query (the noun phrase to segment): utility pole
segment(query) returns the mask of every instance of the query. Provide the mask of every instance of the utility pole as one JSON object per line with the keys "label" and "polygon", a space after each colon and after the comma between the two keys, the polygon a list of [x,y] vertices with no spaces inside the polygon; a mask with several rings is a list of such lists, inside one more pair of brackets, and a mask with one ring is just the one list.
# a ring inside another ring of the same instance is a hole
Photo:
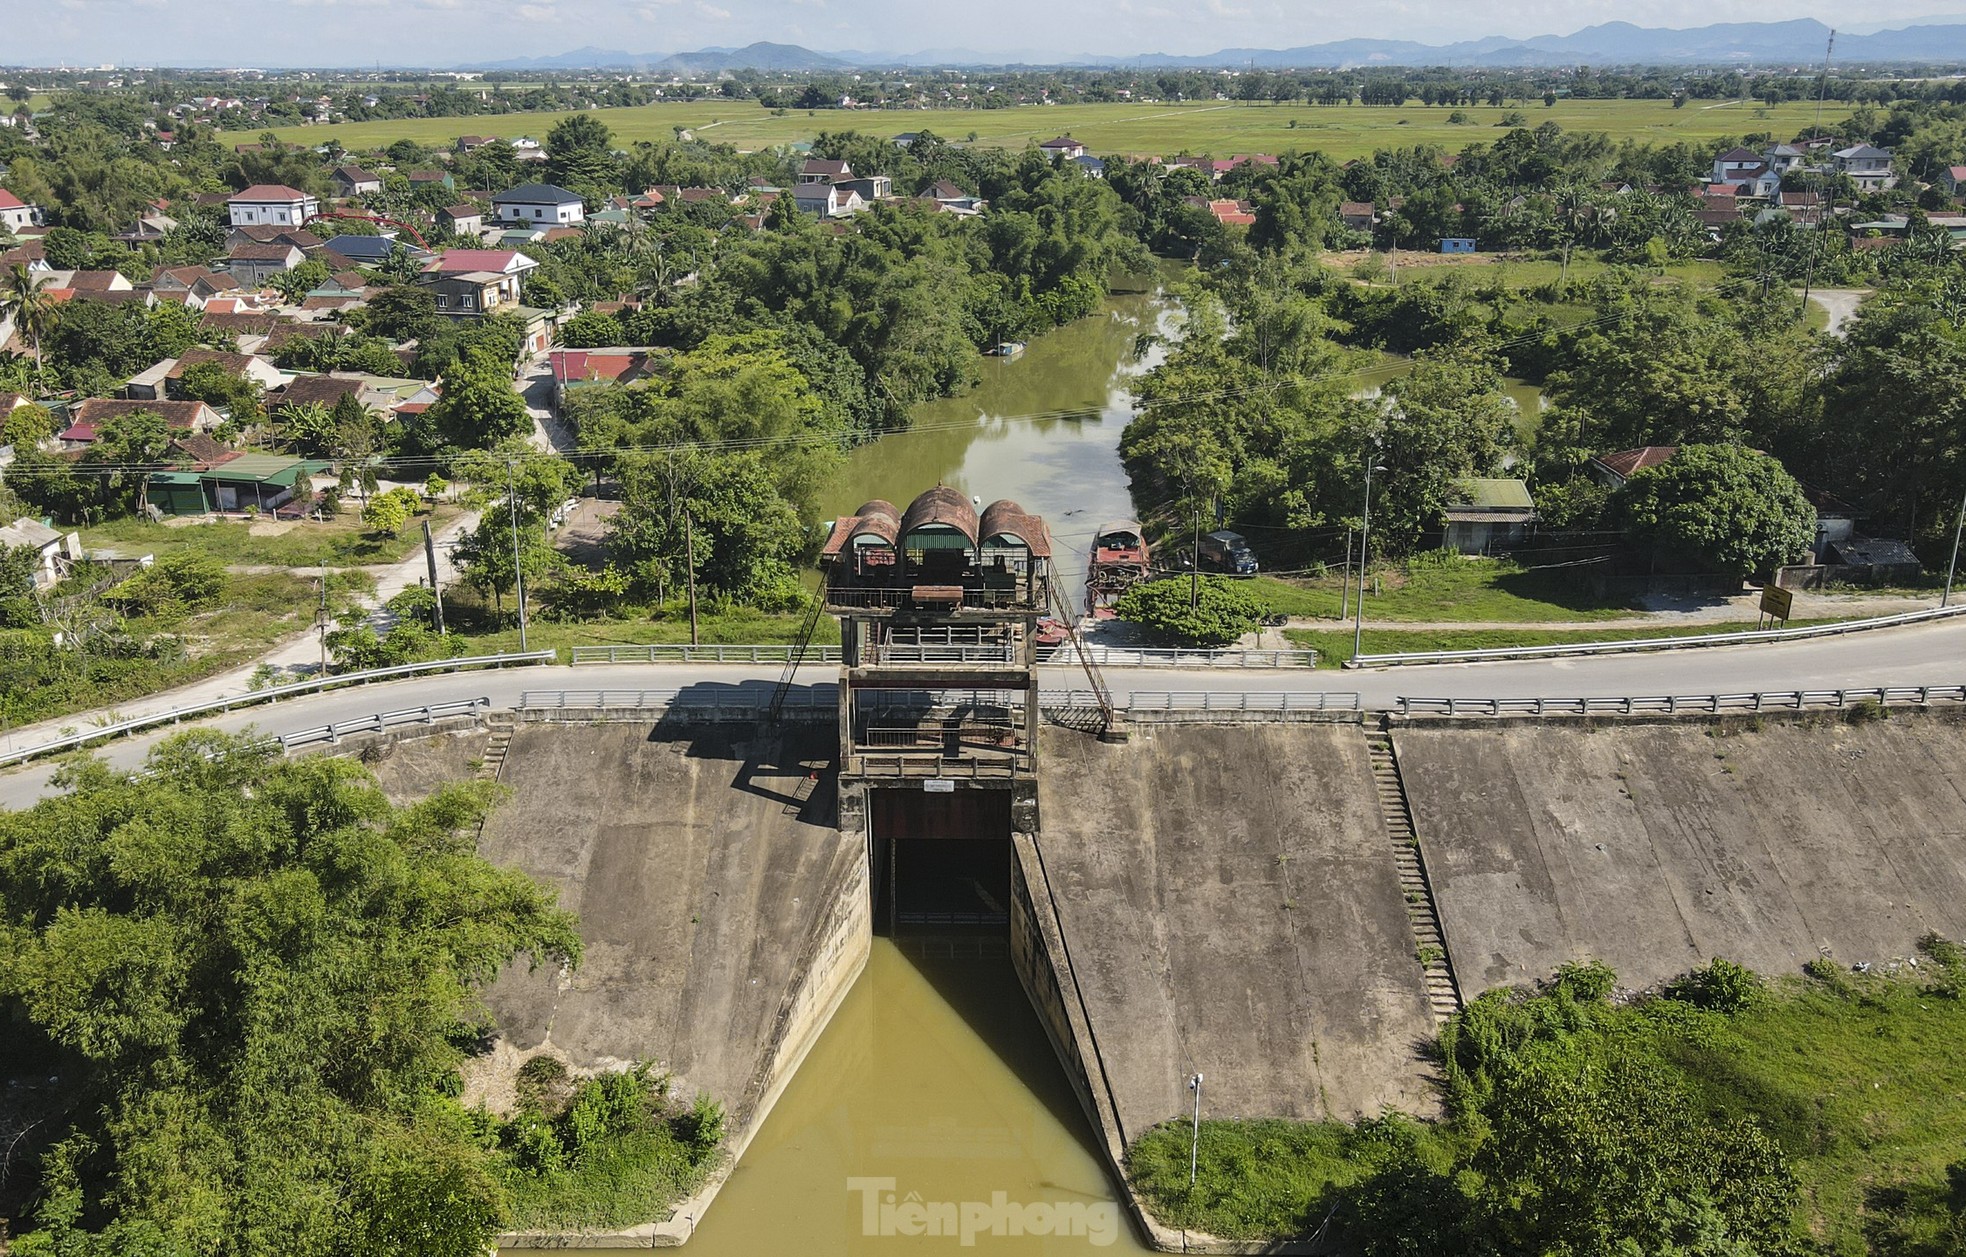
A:
{"label": "utility pole", "polygon": [[426,559],[430,586],[435,596],[434,626],[437,633],[441,636],[445,631],[444,615],[433,538],[429,521],[427,517],[422,523]]}
{"label": "utility pole", "polygon": [[1369,552],[1369,520],[1371,477],[1375,470],[1386,470],[1369,459],[1366,472],[1362,521],[1360,534],[1358,587],[1355,608],[1355,624],[1354,661],[1361,652],[1363,612],[1367,559]]}
{"label": "utility pole", "polygon": [[520,547],[514,462],[508,459],[508,512],[510,517],[515,577],[515,589],[518,611],[521,653],[528,649],[524,583],[520,557]]}
{"label": "utility pole", "polygon": [[684,510],[686,530],[686,560],[688,567],[688,600],[692,646],[699,645],[693,537],[693,516],[686,500]]}
{"label": "utility pole", "polygon": [[[1805,275],[1805,284],[1802,299],[1802,318],[1807,319],[1808,303],[1812,292],[1814,271],[1820,252],[1822,234],[1830,218],[1830,196],[1825,193],[1819,195],[1817,210],[1817,231],[1813,233],[1809,261]],[[1820,139],[1820,126],[1824,102],[1827,94],[1828,80],[1836,32],[1832,29],[1828,38],[1822,79],[1811,138]]]}
{"label": "utility pole", "polygon": [[1198,582],[1200,562],[1199,545],[1199,534],[1200,515],[1196,513],[1191,517],[1192,531],[1191,579],[1191,609],[1198,608]]}
{"label": "utility pole", "polygon": [[1198,1071],[1189,1080],[1189,1089],[1194,1093],[1194,1102],[1191,1147],[1190,1191],[1191,1195],[1196,1185],[1198,1165],[1199,1122],[1199,1111],[1201,1102],[1203,1075]]}
{"label": "utility pole", "polygon": [[1349,605],[1352,571],[1352,551],[1354,536],[1353,530],[1348,527],[1346,538],[1344,577],[1341,587],[1341,605],[1339,621],[1342,625],[1342,620],[1349,617]]}
{"label": "utility pole", "polygon": [[1966,496],[1962,496],[1961,508],[1955,530],[1955,541],[1951,557],[1944,592],[1942,596],[1941,607],[1948,605],[1959,555],[1962,530],[1966,530]]}
{"label": "utility pole", "polygon": [[317,620],[320,642],[320,655],[319,676],[327,676],[327,649],[325,641],[328,619],[326,591],[325,564],[324,558],[320,564],[317,584],[319,597]]}

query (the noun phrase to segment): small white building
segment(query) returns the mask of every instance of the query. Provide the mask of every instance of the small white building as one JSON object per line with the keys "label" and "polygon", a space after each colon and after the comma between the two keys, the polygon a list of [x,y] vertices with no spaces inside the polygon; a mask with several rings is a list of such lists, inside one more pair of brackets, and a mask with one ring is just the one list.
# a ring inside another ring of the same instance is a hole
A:
{"label": "small white building", "polygon": [[497,222],[534,225],[570,225],[582,223],[585,217],[583,198],[579,194],[550,184],[536,183],[521,185],[492,197],[493,214]]}
{"label": "small white building", "polygon": [[284,185],[253,185],[228,198],[226,202],[230,226],[275,226],[298,227],[319,214],[319,200],[312,195]]}
{"label": "small white building", "polygon": [[[31,546],[38,551],[39,565],[35,570],[33,581],[35,589],[50,588],[66,575],[69,565],[82,557],[79,536],[73,533],[65,535],[35,519],[24,517],[0,528],[0,548]],[[10,593],[19,591],[0,591]]]}
{"label": "small white building", "polygon": [[23,202],[8,190],[0,187],[0,228],[16,232],[37,225],[42,221],[40,207]]}

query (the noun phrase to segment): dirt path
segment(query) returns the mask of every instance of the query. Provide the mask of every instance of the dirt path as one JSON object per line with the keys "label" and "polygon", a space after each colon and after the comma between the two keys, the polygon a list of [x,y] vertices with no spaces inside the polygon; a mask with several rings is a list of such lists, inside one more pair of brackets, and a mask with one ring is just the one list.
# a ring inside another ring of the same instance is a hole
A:
{"label": "dirt path", "polygon": [[1855,317],[1861,304],[1871,293],[1867,290],[1833,289],[1813,289],[1809,296],[1809,300],[1824,309],[1828,316],[1828,323],[1825,330],[1828,335],[1841,336],[1848,325]]}

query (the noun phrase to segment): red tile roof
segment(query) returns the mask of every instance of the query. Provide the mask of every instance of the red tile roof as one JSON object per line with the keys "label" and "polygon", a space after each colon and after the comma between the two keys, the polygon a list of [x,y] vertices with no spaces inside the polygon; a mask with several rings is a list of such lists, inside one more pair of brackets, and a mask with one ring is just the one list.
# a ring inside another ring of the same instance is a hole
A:
{"label": "red tile roof", "polygon": [[1658,466],[1670,460],[1677,452],[1678,446],[1648,446],[1599,456],[1594,460],[1623,478],[1628,478],[1641,470]]}
{"label": "red tile roof", "polygon": [[24,203],[13,194],[5,189],[0,187],[0,209],[11,209],[24,208]]}

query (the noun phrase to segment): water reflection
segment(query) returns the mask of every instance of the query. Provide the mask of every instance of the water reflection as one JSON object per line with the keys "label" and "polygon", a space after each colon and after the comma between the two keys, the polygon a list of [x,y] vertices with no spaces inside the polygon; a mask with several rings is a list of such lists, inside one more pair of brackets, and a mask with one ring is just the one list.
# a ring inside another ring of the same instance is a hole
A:
{"label": "water reflection", "polygon": [[1116,450],[1132,411],[1128,379],[1159,361],[1159,348],[1136,360],[1135,341],[1145,333],[1174,334],[1178,316],[1172,302],[1158,290],[1113,295],[1100,313],[1035,339],[1018,359],[984,359],[980,386],[966,395],[917,407],[914,427],[854,451],[821,505],[823,516],[843,515],[875,496],[904,504],[922,490],[943,482],[985,502],[1007,496],[1045,518],[1052,532],[1060,580],[1075,603],[1083,583],[1085,554],[1096,527],[1110,519],[1131,517],[1135,510]]}

